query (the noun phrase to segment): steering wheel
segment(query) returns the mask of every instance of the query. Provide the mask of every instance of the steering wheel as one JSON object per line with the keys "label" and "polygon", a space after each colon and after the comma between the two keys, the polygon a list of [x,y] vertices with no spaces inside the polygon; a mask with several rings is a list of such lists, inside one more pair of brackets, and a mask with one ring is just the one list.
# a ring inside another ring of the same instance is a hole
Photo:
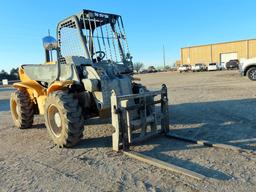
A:
{"label": "steering wheel", "polygon": [[[106,55],[105,52],[101,51],[95,51],[97,52],[93,53],[93,56],[92,56],[94,60],[96,61],[100,61],[104,59]],[[97,58],[94,59],[95,56]]]}

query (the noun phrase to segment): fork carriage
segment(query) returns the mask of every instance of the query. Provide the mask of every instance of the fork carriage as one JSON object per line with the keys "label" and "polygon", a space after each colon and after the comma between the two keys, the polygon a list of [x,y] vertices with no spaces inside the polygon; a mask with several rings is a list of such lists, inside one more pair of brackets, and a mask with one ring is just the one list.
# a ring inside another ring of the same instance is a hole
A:
{"label": "fork carriage", "polygon": [[[139,94],[121,95],[120,96],[116,95],[115,91],[112,91],[111,100],[112,120],[112,124],[115,129],[115,131],[112,136],[112,147],[114,151],[118,151],[121,146],[123,150],[129,150],[130,145],[137,143],[157,135],[161,133],[168,134],[169,130],[169,117],[168,102],[167,89],[166,85],[162,85],[162,89],[158,91],[154,91],[146,92],[142,89]],[[160,109],[160,113],[156,108],[156,104]]]}

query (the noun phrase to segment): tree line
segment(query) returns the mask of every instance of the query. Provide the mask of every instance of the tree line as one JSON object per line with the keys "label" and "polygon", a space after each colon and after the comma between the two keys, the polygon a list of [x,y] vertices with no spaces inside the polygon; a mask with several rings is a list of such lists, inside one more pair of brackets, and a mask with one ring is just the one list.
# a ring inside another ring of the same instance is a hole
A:
{"label": "tree line", "polygon": [[0,73],[0,80],[4,79],[13,80],[18,80],[19,78],[18,72],[19,68],[13,68],[9,71],[11,72],[9,73],[4,70],[1,70]]}
{"label": "tree line", "polygon": [[[144,66],[145,67],[144,63],[140,62],[136,62],[133,64],[133,68],[136,73],[138,73],[144,70],[149,71],[168,71],[173,69],[174,68],[168,65],[164,66],[157,66],[159,67],[152,66],[148,66],[145,70]],[[175,66],[175,63],[172,65]]]}

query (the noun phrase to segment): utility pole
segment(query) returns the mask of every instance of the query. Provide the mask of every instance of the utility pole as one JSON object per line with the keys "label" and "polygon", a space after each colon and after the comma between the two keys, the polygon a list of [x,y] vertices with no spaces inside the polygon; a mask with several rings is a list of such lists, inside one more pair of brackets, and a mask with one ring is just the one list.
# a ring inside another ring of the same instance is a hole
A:
{"label": "utility pole", "polygon": [[163,58],[164,68],[165,68],[166,63],[165,52],[165,48],[163,44]]}

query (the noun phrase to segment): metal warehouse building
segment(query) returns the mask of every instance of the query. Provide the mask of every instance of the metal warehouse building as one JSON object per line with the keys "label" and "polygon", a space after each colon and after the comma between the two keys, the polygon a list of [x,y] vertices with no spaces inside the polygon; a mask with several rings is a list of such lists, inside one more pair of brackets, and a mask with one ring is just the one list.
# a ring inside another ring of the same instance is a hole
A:
{"label": "metal warehouse building", "polygon": [[180,63],[183,64],[189,64],[193,65],[197,63],[203,63],[207,65],[210,63],[219,63],[223,66],[225,67],[226,62],[227,62],[233,59],[246,59],[256,57],[256,39],[251,39],[247,40],[244,40],[228,42],[203,45],[189,47],[181,48],[181,58]]}

